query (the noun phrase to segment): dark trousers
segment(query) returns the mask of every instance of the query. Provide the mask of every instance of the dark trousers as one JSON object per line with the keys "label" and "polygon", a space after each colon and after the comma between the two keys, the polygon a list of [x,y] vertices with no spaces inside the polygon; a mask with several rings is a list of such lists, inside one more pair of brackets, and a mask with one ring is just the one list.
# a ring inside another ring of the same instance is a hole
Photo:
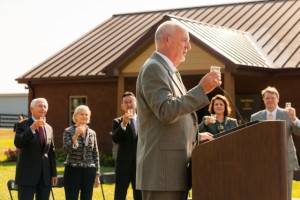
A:
{"label": "dark trousers", "polygon": [[140,190],[136,190],[136,174],[134,169],[132,169],[130,170],[132,171],[123,173],[119,172],[116,169],[116,178],[115,191],[114,200],[126,200],[127,192],[128,188],[130,184],[131,183],[133,191],[133,196],[134,200],[142,200],[142,195]]}
{"label": "dark trousers", "polygon": [[80,190],[80,199],[83,200],[90,200],[92,199],[93,191],[93,187],[96,174],[96,169],[94,168],[83,168],[77,167],[65,166],[64,175],[64,184],[65,196],[66,200],[78,200],[79,192]]}
{"label": "dark trousers", "polygon": [[48,200],[50,195],[51,186],[45,186],[44,182],[43,181],[43,177],[42,174],[37,185],[32,186],[24,185],[18,185],[18,199],[21,200],[33,200],[34,198],[34,193],[36,197],[36,200]]}

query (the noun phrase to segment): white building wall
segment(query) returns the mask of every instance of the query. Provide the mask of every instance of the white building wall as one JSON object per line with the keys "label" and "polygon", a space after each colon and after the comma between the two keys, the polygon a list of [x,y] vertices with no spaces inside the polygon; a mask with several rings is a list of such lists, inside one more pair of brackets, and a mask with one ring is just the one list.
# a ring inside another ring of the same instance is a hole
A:
{"label": "white building wall", "polygon": [[21,114],[28,115],[28,94],[0,94],[0,114]]}

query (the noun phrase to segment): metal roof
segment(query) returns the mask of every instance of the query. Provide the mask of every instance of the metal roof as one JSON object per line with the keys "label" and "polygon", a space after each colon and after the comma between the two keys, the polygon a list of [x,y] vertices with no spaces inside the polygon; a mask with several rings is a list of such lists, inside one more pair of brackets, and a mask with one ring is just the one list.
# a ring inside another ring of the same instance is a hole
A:
{"label": "metal roof", "polygon": [[[182,21],[190,30],[195,39],[200,40],[225,58],[234,63],[242,65],[277,68],[300,68],[300,36],[299,32],[300,22],[299,7],[300,9],[300,0],[280,0],[278,1],[259,1],[217,5],[186,8],[119,14],[113,16],[74,42],[17,79],[18,83],[25,83],[30,80],[50,80],[59,79],[98,78],[104,74],[113,75],[113,69],[120,66],[122,62],[132,56],[136,49],[152,37],[157,26],[164,20],[169,17],[187,19]],[[222,37],[218,37],[221,33]]]}
{"label": "metal roof", "polygon": [[215,51],[227,58],[232,62],[237,65],[241,65],[261,67],[269,67],[267,59],[252,40],[250,35],[246,32],[236,30],[213,25],[200,22],[183,18],[178,18],[174,16],[170,16],[175,20],[181,23],[189,32],[191,34],[199,40],[204,43]]}

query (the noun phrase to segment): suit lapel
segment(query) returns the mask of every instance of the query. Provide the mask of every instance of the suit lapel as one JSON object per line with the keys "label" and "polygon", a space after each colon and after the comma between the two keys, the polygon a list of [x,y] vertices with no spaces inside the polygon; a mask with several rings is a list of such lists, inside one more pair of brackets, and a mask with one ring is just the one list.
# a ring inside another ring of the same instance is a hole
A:
{"label": "suit lapel", "polygon": [[186,89],[184,85],[183,86],[183,82],[182,84],[177,77],[177,76],[174,72],[169,70],[169,75],[171,78],[175,83],[178,88],[181,92],[182,94],[186,94]]}
{"label": "suit lapel", "polygon": [[276,120],[286,120],[283,113],[282,109],[278,108],[277,111],[276,116]]}
{"label": "suit lapel", "polygon": [[263,110],[260,116],[260,119],[257,120],[267,120],[267,114],[266,110]]}
{"label": "suit lapel", "polygon": [[152,58],[158,61],[168,72],[170,79],[175,83],[176,87],[180,90],[181,94],[186,94],[186,89],[184,85],[178,80],[177,76],[173,71],[166,61],[159,55],[155,53],[153,53],[152,56]]}

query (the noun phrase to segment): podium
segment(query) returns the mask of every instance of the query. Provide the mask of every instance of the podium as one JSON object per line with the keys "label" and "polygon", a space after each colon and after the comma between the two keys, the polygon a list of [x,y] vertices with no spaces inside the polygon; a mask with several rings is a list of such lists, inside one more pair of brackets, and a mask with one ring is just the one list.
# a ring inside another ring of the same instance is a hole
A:
{"label": "podium", "polygon": [[238,127],[232,131],[219,137],[212,141],[207,141],[196,146],[192,153],[192,199],[195,200],[287,200],[287,163],[286,136],[285,121],[261,121],[248,126]]}

